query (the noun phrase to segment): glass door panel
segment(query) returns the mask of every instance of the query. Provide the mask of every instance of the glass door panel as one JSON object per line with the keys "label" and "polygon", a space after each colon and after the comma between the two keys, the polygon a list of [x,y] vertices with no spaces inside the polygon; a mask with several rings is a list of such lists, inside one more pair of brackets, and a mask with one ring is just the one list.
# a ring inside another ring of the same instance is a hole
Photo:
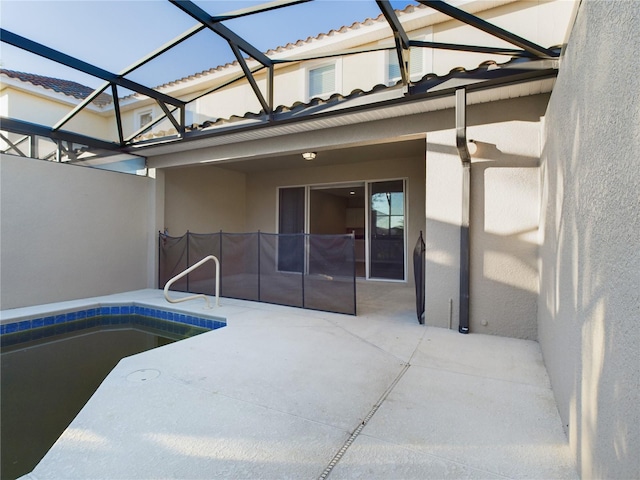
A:
{"label": "glass door panel", "polygon": [[288,272],[304,272],[304,252],[305,208],[305,187],[295,187],[291,188],[279,188],[279,209],[278,226],[279,230],[278,257],[278,270]]}
{"label": "glass door panel", "polygon": [[370,183],[370,244],[369,273],[371,278],[375,278],[401,280],[405,280],[405,241],[404,236],[405,214],[404,180],[392,180],[394,181],[374,182]]}

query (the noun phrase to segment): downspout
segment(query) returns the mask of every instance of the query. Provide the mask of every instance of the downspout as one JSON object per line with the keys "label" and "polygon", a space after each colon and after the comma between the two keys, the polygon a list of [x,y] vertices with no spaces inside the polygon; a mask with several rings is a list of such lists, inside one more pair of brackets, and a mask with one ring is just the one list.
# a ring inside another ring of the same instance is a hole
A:
{"label": "downspout", "polygon": [[456,105],[455,109],[456,119],[456,146],[463,166],[462,189],[462,209],[460,237],[460,268],[459,321],[459,332],[465,334],[469,333],[470,275],[470,234],[469,230],[470,220],[471,167],[471,159],[467,144],[466,131],[466,90],[462,88],[456,91]]}

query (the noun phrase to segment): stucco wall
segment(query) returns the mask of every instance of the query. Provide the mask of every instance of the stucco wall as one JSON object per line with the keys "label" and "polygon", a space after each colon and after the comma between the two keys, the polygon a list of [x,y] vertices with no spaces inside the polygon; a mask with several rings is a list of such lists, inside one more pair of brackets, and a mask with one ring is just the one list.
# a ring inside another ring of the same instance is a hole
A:
{"label": "stucco wall", "polygon": [[640,336],[638,326],[640,318],[640,191],[637,172],[640,166],[640,85],[637,53],[640,49],[640,19],[637,2],[584,1],[581,5],[546,116],[546,141],[542,157],[544,242],[541,251],[541,284],[539,302],[539,339],[558,405],[582,478],[631,479],[640,475]]}
{"label": "stucco wall", "polygon": [[[467,111],[467,137],[476,141],[477,151],[472,156],[471,212],[470,228],[471,240],[470,331],[535,340],[537,336],[536,326],[538,281],[537,257],[538,253],[540,123],[549,96],[540,96],[501,102],[487,105],[470,106]],[[458,328],[459,312],[460,231],[462,196],[462,167],[455,144],[455,129],[446,129],[427,133],[426,241],[427,251],[426,286],[427,324],[444,327]]]}
{"label": "stucco wall", "polygon": [[[65,103],[40,96],[13,88],[9,87],[3,89],[3,93],[6,97],[6,102],[4,116],[48,126],[52,126],[60,120],[74,108],[75,102],[73,98],[60,95],[60,98],[65,98]],[[89,109],[84,109],[74,118],[65,125],[64,129],[106,140],[113,140],[117,137],[115,121],[115,116],[105,117]]]}
{"label": "stucco wall", "polygon": [[0,239],[1,243],[0,274],[1,288],[0,307],[4,309],[94,296],[145,288],[154,282],[148,276],[148,266],[154,215],[154,179],[25,158],[3,155],[0,160],[1,203],[0,208]]}
{"label": "stucco wall", "polygon": [[168,229],[168,233],[173,236],[181,236],[188,230],[195,233],[210,233],[222,230],[226,232],[245,232],[245,174],[213,166],[199,166],[165,170],[165,223],[164,228]]}

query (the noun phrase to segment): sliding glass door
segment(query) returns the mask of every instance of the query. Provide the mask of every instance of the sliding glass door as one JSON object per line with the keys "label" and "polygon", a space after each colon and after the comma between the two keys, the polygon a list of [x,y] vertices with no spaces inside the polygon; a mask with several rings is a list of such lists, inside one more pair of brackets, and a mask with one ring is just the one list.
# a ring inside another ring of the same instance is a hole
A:
{"label": "sliding glass door", "polygon": [[406,249],[405,228],[406,219],[405,204],[405,180],[396,180],[361,182],[349,184],[323,185],[308,187],[283,187],[279,189],[278,230],[279,234],[292,234],[280,238],[278,264],[279,271],[305,272],[304,239],[299,233],[330,234],[355,233],[357,270],[361,276],[365,275],[365,259],[367,279],[405,280]]}
{"label": "sliding glass door", "polygon": [[304,235],[299,235],[305,233],[305,187],[279,188],[279,199],[278,232],[283,235],[279,236],[278,253],[278,270],[286,272],[304,272]]}
{"label": "sliding glass door", "polygon": [[370,214],[369,229],[369,274],[370,278],[405,280],[405,197],[403,180],[391,180],[393,181],[373,182],[369,183],[369,210]]}

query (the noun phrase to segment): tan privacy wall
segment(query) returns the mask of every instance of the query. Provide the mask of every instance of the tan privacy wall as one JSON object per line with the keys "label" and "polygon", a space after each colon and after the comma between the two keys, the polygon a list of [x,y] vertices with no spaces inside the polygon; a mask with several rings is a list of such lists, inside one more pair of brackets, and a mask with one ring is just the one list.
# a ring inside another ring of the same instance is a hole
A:
{"label": "tan privacy wall", "polygon": [[245,232],[245,174],[213,166],[198,166],[165,170],[165,227],[171,236],[182,236],[188,230],[195,233],[212,233],[222,230],[226,232]]}
{"label": "tan privacy wall", "polygon": [[5,309],[75,299],[145,288],[154,282],[148,276],[153,257],[155,196],[154,180],[148,178],[25,158],[3,155],[0,160],[1,197],[0,212],[0,240],[2,245],[0,263],[0,308]]}
{"label": "tan privacy wall", "polygon": [[640,168],[640,88],[638,54],[640,50],[640,19],[637,2],[584,1],[581,5],[546,116],[546,142],[542,156],[544,241],[541,250],[541,284],[539,302],[539,338],[562,420],[583,479],[631,479],[640,477],[640,191],[638,172]]}
{"label": "tan privacy wall", "polygon": [[[470,328],[471,333],[483,333],[537,340],[536,326],[538,283],[539,170],[540,134],[540,119],[547,105],[548,95],[540,95],[526,98],[467,107],[467,137],[474,140],[478,150],[472,154],[470,232],[471,237]],[[427,132],[426,211],[426,246],[427,250],[426,281],[426,323],[433,326],[459,328],[460,232],[462,200],[462,168],[455,141],[455,129]]]}

